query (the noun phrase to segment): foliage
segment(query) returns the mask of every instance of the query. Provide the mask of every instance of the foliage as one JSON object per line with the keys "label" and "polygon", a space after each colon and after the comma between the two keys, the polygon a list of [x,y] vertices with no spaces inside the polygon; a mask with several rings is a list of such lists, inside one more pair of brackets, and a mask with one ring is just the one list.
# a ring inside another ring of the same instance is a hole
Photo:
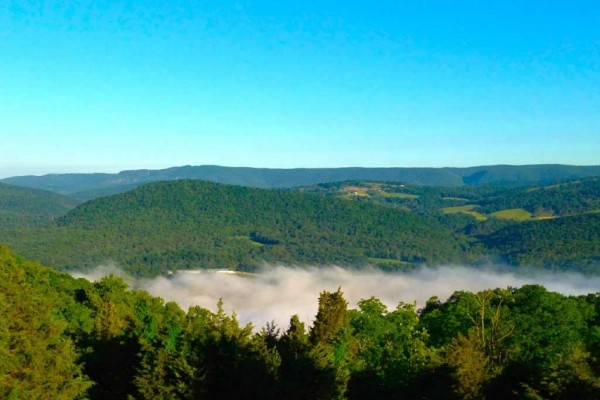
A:
{"label": "foliage", "polygon": [[63,307],[64,295],[51,284],[59,275],[36,264],[27,263],[9,253],[6,247],[0,245],[0,397],[7,399],[35,398],[40,399],[74,399],[83,394],[90,385],[90,381],[82,374],[82,370],[74,344],[66,332],[69,323],[61,313]]}
{"label": "foliage", "polygon": [[507,226],[489,235],[482,237],[482,241],[491,253],[499,256],[509,263],[515,265],[541,265],[551,269],[560,269],[598,273],[600,262],[600,214],[586,214],[578,216],[547,220],[526,222],[521,224]]}
{"label": "foliage", "polygon": [[[429,219],[433,219],[450,229],[471,239],[470,244],[462,250],[479,262],[478,254],[486,254],[493,262],[507,262],[513,265],[535,266],[554,269],[573,270],[596,274],[600,272],[599,265],[600,255],[597,218],[600,207],[600,179],[594,177],[544,185],[512,188],[492,186],[458,187],[432,187],[384,182],[350,181],[315,185],[297,190],[324,196],[348,198],[361,203],[374,203],[407,210]],[[348,196],[349,188],[355,193],[361,196]]]}
{"label": "foliage", "polygon": [[370,204],[365,204],[278,190],[269,190],[221,185],[199,181],[183,180],[151,184],[123,194],[99,199],[82,204],[58,220],[56,225],[38,229],[17,229],[0,231],[0,238],[26,256],[66,269],[92,267],[108,260],[114,261],[129,272],[140,275],[152,275],[169,270],[224,267],[246,269],[268,262],[283,262],[291,264],[335,264],[352,267],[366,266],[371,258],[395,260],[397,265],[464,261],[472,254],[462,251],[470,246],[465,239],[436,222],[402,210]]}
{"label": "foliage", "polygon": [[0,247],[0,394],[3,398],[94,399],[363,399],[378,398],[401,399],[596,399],[600,386],[597,356],[600,315],[600,293],[568,298],[535,285],[478,292],[455,292],[446,302],[432,297],[421,311],[412,304],[401,303],[391,311],[375,297],[360,301],[357,309],[350,310],[341,290],[320,293],[318,312],[309,329],[294,315],[288,328],[282,333],[272,322],[256,332],[251,325],[240,325],[235,315],[227,315],[220,300],[215,312],[192,306],[187,312],[148,293],[129,289],[121,279],[111,276],[94,283],[75,279],[14,256],[6,247]]}
{"label": "foliage", "polygon": [[371,265],[384,270],[403,270],[425,264],[508,262],[509,264],[600,273],[596,218],[600,209],[600,178],[586,178],[550,184],[511,188],[493,186],[433,187],[391,182],[357,181],[326,183],[289,190],[264,190],[185,180],[155,183],[119,195],[102,198],[83,204],[59,218],[56,224],[50,220],[74,205],[73,201],[52,193],[0,184],[0,240],[26,256],[66,270],[82,270],[106,262],[115,262],[134,275],[150,276],[176,269],[223,268],[251,271],[264,263],[309,264],[334,264],[355,268]]}
{"label": "foliage", "polygon": [[65,213],[76,206],[79,202],[66,196],[42,190],[21,187],[0,183],[0,227],[38,226],[47,224],[53,217],[57,217]]}

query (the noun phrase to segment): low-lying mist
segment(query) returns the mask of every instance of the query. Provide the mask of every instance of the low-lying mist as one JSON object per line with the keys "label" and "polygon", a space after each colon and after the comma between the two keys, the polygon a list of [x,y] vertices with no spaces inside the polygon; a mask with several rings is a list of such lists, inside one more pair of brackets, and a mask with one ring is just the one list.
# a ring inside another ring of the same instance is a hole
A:
{"label": "low-lying mist", "polygon": [[134,279],[123,274],[115,266],[102,266],[88,274],[78,274],[74,276],[95,280],[112,273],[123,277],[133,288],[145,290],[168,301],[176,301],[185,311],[189,306],[197,305],[214,311],[218,300],[223,298],[225,310],[230,313],[235,312],[242,323],[251,323],[259,329],[272,320],[285,330],[292,315],[297,314],[303,322],[310,323],[316,314],[319,294],[323,290],[334,291],[340,286],[352,309],[360,299],[375,296],[392,310],[400,302],[416,302],[421,307],[433,295],[445,300],[456,290],[476,291],[500,287],[519,287],[526,284],[541,284],[549,290],[568,295],[579,295],[600,291],[600,277],[592,277],[571,273],[533,272],[516,274],[505,269],[491,267],[484,269],[455,266],[419,269],[408,273],[389,273],[373,270],[350,270],[334,267],[295,268],[280,266],[265,267],[257,274],[235,274],[211,271],[180,272],[168,277],[159,277],[152,279]]}

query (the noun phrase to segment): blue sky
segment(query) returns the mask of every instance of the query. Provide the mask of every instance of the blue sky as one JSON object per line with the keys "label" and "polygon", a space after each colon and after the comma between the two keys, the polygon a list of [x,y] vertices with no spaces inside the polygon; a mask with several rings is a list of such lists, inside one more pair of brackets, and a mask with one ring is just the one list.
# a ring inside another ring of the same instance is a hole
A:
{"label": "blue sky", "polygon": [[463,166],[493,164],[565,163],[583,165],[600,163],[600,1],[326,1],[217,1],[183,0],[77,1],[5,0],[0,3],[0,176],[57,172],[97,171],[207,164],[267,167],[415,166]]}

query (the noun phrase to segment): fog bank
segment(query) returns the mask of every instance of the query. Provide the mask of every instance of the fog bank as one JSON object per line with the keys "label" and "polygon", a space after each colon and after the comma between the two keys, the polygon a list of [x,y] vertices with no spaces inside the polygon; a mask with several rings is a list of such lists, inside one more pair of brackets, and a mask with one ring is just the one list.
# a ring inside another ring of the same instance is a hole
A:
{"label": "fog bank", "polygon": [[280,327],[286,328],[292,314],[298,314],[303,322],[310,323],[316,314],[319,293],[325,290],[334,292],[340,286],[352,309],[360,299],[375,296],[392,310],[400,302],[416,302],[420,307],[433,295],[445,300],[456,290],[478,291],[490,288],[513,286],[518,287],[527,284],[541,284],[549,290],[568,295],[578,295],[600,291],[600,277],[592,277],[569,273],[534,272],[527,274],[517,274],[496,268],[477,269],[457,266],[421,269],[408,273],[388,273],[372,270],[348,270],[337,267],[292,268],[280,266],[264,267],[260,274],[242,275],[211,271],[180,272],[168,277],[135,280],[122,274],[114,265],[100,267],[89,274],[77,274],[76,276],[96,280],[110,273],[123,276],[133,288],[146,290],[153,295],[178,303],[185,310],[193,304],[215,311],[218,299],[222,298],[227,312],[236,312],[241,323],[252,322],[255,327],[263,327],[267,321],[275,321]]}

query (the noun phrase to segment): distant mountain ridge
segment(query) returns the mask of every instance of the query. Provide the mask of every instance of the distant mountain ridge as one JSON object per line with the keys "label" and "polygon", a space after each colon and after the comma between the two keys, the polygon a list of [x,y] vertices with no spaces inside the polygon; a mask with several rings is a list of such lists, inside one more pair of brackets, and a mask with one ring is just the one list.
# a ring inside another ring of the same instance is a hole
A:
{"label": "distant mountain ridge", "polygon": [[53,192],[0,183],[0,227],[34,225],[47,222],[53,217],[59,216],[67,212],[79,204],[77,200]]}
{"label": "distant mountain ridge", "polygon": [[[509,188],[489,186],[435,187],[400,183],[351,181],[321,184],[291,189],[262,189],[184,179],[149,183],[121,194],[101,197],[78,205],[67,203],[57,209],[52,205],[69,199],[55,193],[0,184],[5,193],[6,214],[0,213],[0,241],[9,245],[24,256],[61,268],[79,270],[93,267],[105,262],[114,262],[134,274],[147,276],[178,269],[215,268],[251,270],[265,263],[284,263],[288,265],[337,265],[355,268],[371,266],[388,270],[401,270],[420,265],[438,265],[462,263],[482,265],[489,262],[600,274],[600,178],[592,177],[551,184]],[[19,195],[17,202],[11,200],[13,192]]]}
{"label": "distant mountain ridge", "polygon": [[10,184],[46,190],[69,195],[84,200],[127,191],[149,182],[185,179],[195,179],[260,188],[286,188],[323,183],[353,180],[374,180],[436,186],[469,186],[487,184],[518,186],[542,182],[550,182],[596,176],[600,176],[600,166],[577,166],[553,164],[519,166],[509,165],[480,166],[460,168],[451,167],[437,168],[366,168],[358,167],[336,168],[307,168],[281,169],[216,166],[212,165],[175,167],[156,170],[135,170],[123,171],[116,174],[97,173],[73,174],[53,174],[41,176],[19,176],[6,178],[0,181]]}

